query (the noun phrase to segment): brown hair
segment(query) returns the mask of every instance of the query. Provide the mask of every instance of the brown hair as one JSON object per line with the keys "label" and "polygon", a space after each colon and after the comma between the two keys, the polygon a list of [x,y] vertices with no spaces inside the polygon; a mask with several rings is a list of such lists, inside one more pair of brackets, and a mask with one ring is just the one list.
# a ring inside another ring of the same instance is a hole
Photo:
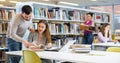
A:
{"label": "brown hair", "polygon": [[[100,31],[103,34],[103,36],[105,36],[105,32],[104,31],[105,31],[105,28],[109,25],[108,23],[102,24],[102,27],[100,28]],[[109,33],[108,33],[107,37],[109,37]],[[109,31],[108,31],[109,32]]]}
{"label": "brown hair", "polygon": [[89,16],[93,17],[93,13],[91,12],[89,12],[85,15],[91,15]]}
{"label": "brown hair", "polygon": [[[48,23],[47,24],[46,20],[39,20],[38,24],[43,23],[46,25],[46,29],[45,29],[44,33],[47,39],[47,42],[51,43],[52,42],[50,33]],[[36,30],[37,32],[39,31],[37,30]]]}

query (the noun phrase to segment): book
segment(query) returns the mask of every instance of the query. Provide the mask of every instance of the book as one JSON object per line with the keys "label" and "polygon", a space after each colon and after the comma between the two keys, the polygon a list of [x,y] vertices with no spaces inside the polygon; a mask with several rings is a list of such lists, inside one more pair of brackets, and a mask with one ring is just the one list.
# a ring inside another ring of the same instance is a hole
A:
{"label": "book", "polygon": [[80,30],[88,30],[89,28],[89,26],[82,24],[80,24]]}

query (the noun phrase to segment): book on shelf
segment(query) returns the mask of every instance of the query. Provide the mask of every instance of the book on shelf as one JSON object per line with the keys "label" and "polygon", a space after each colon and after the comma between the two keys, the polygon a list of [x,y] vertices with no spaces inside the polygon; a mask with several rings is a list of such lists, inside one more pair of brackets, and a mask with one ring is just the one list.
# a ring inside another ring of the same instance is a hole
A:
{"label": "book on shelf", "polygon": [[10,20],[12,17],[13,16],[15,15],[15,11],[13,10],[0,10],[0,19],[3,19]]}
{"label": "book on shelf", "polygon": [[64,23],[64,30],[65,28],[64,33],[69,33],[69,28],[68,23]]}
{"label": "book on shelf", "polygon": [[101,15],[97,15],[96,17],[96,21],[99,22],[103,21],[102,20],[101,18],[103,17]]}
{"label": "book on shelf", "polygon": [[6,35],[2,36],[2,41],[1,39],[2,44],[1,42],[2,47],[7,47],[6,36],[4,36]]}
{"label": "book on shelf", "polygon": [[50,29],[51,34],[52,33],[56,33],[56,29],[55,26],[57,25],[53,24],[49,24],[49,27],[52,27],[48,29]]}
{"label": "book on shelf", "polygon": [[8,24],[9,23],[2,23],[2,33],[5,33],[6,35]]}
{"label": "book on shelf", "polygon": [[33,27],[36,31],[38,24],[37,23],[33,23]]}
{"label": "book on shelf", "polygon": [[57,33],[55,34],[59,33],[63,34],[66,33],[64,34],[69,33],[75,34],[80,32],[79,29],[79,24],[75,24],[67,23],[51,23],[50,22],[49,27],[51,33]]}
{"label": "book on shelf", "polygon": [[81,11],[80,14],[81,12],[81,17],[80,15],[81,21],[85,21],[86,17],[86,12]]}
{"label": "book on shelf", "polygon": [[47,18],[47,14],[46,16],[47,12],[47,8],[34,7],[34,18]]}
{"label": "book on shelf", "polygon": [[0,22],[0,34],[2,34],[2,22]]}
{"label": "book on shelf", "polygon": [[0,34],[1,34],[5,33],[6,35],[8,24],[9,23],[6,23],[0,22]]}
{"label": "book on shelf", "polygon": [[62,10],[58,7],[54,7],[50,9],[48,9],[48,14],[47,12],[48,16],[48,19],[62,19],[62,15],[60,14],[62,14]]}
{"label": "book on shelf", "polygon": [[109,16],[105,14],[97,14],[96,16],[96,20],[94,21],[99,22],[107,22],[105,23],[109,22]]}
{"label": "book on shelf", "polygon": [[81,17],[80,19],[81,15],[81,14],[79,10],[74,10],[74,16],[73,20],[81,20]]}

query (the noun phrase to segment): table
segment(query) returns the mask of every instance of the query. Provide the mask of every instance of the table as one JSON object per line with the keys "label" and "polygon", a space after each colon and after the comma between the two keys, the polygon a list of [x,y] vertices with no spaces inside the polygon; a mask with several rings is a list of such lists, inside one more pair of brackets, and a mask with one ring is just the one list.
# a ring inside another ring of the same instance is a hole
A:
{"label": "table", "polygon": [[[111,52],[99,51],[90,51],[90,53],[74,53],[70,51],[71,52],[58,52],[48,51],[44,51],[42,52],[36,52],[38,55],[39,56],[42,58],[50,59],[54,60],[58,60],[67,61],[79,63],[120,63],[120,53]],[[22,56],[22,51],[14,51],[10,52],[6,52],[6,63],[9,63],[9,60],[11,56]]]}
{"label": "table", "polygon": [[107,43],[93,43],[92,45],[92,49],[95,50],[95,48],[99,46],[103,47],[107,47],[105,48],[110,47],[120,47],[120,43],[109,42]]}
{"label": "table", "polygon": [[3,62],[5,62],[5,51],[9,50],[5,47],[0,47],[0,63]]}
{"label": "table", "polygon": [[0,47],[0,50],[7,50],[9,48],[4,47]]}

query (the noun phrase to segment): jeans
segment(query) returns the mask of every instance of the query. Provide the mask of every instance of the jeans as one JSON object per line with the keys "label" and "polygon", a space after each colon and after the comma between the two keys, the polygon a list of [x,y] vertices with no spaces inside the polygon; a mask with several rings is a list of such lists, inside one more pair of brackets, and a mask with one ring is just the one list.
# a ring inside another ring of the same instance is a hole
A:
{"label": "jeans", "polygon": [[[10,38],[6,38],[6,39],[8,46],[8,50],[11,51],[18,51],[22,49],[22,43],[20,42],[18,42]],[[9,63],[19,63],[20,59],[20,57],[11,57],[11,62]]]}
{"label": "jeans", "polygon": [[82,44],[90,44],[91,45],[93,41],[94,37],[92,33],[88,33],[90,34],[84,34],[83,41],[82,39]]}

